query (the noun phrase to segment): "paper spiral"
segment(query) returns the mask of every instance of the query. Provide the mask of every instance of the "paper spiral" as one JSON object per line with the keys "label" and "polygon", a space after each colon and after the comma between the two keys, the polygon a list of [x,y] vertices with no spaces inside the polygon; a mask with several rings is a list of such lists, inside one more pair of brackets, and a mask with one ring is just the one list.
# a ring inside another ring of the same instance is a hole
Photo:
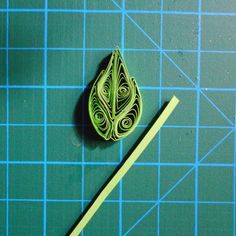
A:
{"label": "paper spiral", "polygon": [[141,95],[134,77],[130,77],[126,66],[118,48],[112,53],[112,54],[106,69],[101,72],[92,87],[89,98],[88,108],[91,121],[98,134],[106,140],[113,140],[115,141],[125,137],[132,132],[139,122],[142,112],[142,102]]}

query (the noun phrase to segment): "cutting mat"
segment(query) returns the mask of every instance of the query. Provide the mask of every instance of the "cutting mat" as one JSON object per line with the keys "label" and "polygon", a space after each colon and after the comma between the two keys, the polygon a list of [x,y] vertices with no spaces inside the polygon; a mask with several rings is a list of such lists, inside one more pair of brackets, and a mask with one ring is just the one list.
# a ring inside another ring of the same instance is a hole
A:
{"label": "cutting mat", "polygon": [[[1,0],[0,5],[0,235],[64,235],[94,195],[147,127],[164,102],[168,101],[174,93],[182,101],[170,119],[127,175],[106,201],[84,231],[82,235],[189,235],[236,235],[236,134],[235,129],[236,97],[236,2],[219,0],[79,0],[70,1],[60,0]],[[142,118],[134,133],[122,141],[111,144],[96,140],[91,132],[86,113],[86,86],[96,77],[99,63],[118,45],[121,49],[130,73],[135,77],[140,87],[143,99],[144,109]]]}

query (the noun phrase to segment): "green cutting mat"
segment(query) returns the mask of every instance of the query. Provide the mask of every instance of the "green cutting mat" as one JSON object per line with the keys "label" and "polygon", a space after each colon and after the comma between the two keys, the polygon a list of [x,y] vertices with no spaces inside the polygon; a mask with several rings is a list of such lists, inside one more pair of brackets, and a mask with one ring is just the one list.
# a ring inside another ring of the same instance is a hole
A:
{"label": "green cutting mat", "polygon": [[[65,235],[90,200],[139,138],[162,105],[175,94],[182,101],[177,109],[128,174],[112,193],[85,229],[82,235],[134,235],[189,236],[193,235],[208,236],[236,236],[236,137],[235,118],[236,108],[236,2],[232,0],[117,0],[0,0],[0,235],[34,236],[41,235],[48,236]],[[130,73],[135,77],[140,87],[143,99],[144,109],[142,118],[134,133],[122,141],[113,144],[97,141],[91,133],[86,112],[86,87],[96,76],[99,64],[118,45],[121,49]]]}

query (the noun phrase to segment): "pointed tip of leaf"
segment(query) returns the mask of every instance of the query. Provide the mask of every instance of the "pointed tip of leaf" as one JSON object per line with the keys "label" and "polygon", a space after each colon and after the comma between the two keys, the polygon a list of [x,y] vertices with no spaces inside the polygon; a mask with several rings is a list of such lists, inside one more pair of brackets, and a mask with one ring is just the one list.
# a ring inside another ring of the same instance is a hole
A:
{"label": "pointed tip of leaf", "polygon": [[116,49],[115,51],[119,51],[120,53],[120,49],[118,45],[117,44]]}

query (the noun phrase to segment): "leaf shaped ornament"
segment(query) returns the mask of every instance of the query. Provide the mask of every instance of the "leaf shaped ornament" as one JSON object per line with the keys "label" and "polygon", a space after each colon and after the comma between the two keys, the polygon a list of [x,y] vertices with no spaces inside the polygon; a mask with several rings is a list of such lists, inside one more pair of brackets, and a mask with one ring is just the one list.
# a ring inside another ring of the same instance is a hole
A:
{"label": "leaf shaped ornament", "polygon": [[142,102],[141,95],[134,77],[130,77],[126,66],[119,49],[117,48],[112,54],[106,69],[102,70],[92,87],[89,98],[88,107],[90,118],[93,125],[97,133],[106,140],[111,140],[116,141],[129,135],[136,127],[141,117],[142,111]]}

